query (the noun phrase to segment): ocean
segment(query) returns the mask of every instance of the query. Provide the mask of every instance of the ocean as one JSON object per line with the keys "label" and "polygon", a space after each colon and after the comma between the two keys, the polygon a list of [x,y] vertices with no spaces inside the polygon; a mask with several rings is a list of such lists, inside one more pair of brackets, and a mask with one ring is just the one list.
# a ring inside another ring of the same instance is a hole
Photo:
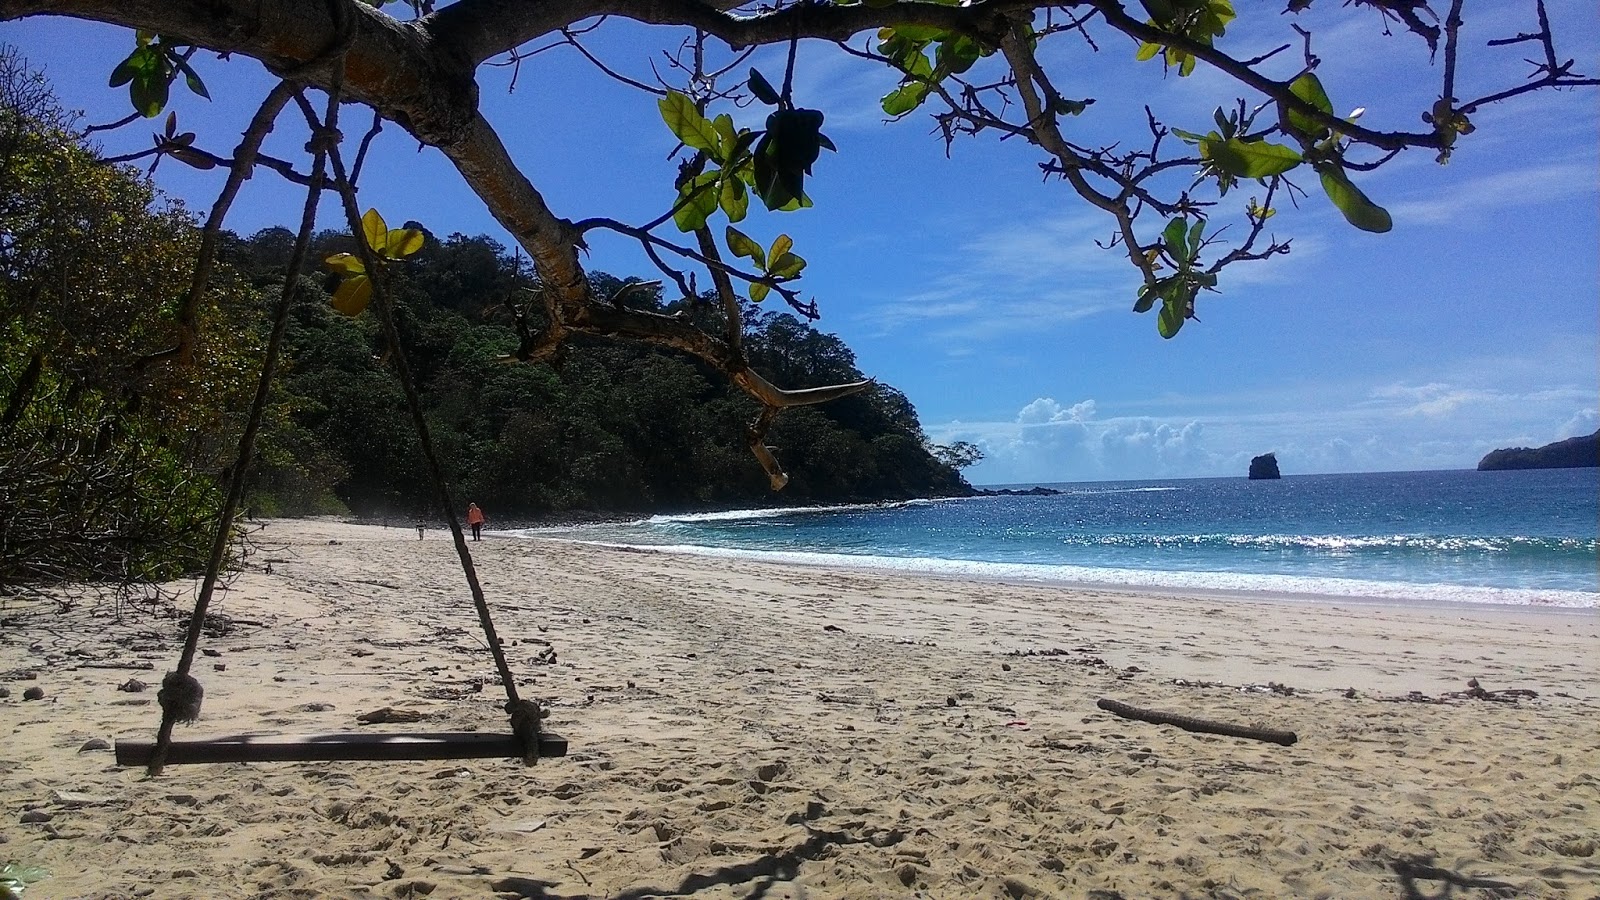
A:
{"label": "ocean", "polygon": [[1594,609],[1600,606],[1600,468],[1501,472],[1447,471],[1290,476],[1271,482],[1237,478],[1050,484],[1060,495],[979,497],[866,506],[760,509],[658,516],[630,523],[519,531],[515,535],[656,548],[690,553],[1015,581],[1266,595],[1311,601],[1332,597],[1423,603],[1466,603]]}

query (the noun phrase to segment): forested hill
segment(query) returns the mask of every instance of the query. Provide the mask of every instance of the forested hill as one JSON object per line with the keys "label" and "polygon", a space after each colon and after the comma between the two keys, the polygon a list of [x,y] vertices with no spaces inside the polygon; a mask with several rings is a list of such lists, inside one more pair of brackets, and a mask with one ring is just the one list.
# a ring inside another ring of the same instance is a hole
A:
{"label": "forested hill", "polygon": [[[685,355],[634,344],[577,340],[553,364],[505,362],[519,344],[512,311],[523,309],[535,329],[538,306],[525,294],[531,283],[505,248],[490,238],[429,235],[424,248],[398,267],[393,284],[403,340],[442,456],[462,504],[473,499],[499,521],[577,513],[636,513],[718,507],[856,502],[969,493],[957,467],[963,454],[930,445],[906,396],[886,384],[824,405],[787,410],[767,436],[792,480],[776,494],[746,445],[745,430],[759,408],[717,373]],[[303,286],[285,339],[289,362],[262,445],[250,502],[258,514],[296,514],[347,509],[358,514],[410,516],[426,513],[431,495],[409,414],[370,314],[351,320],[333,310],[328,299],[333,282],[319,275]],[[853,352],[836,337],[816,330],[789,314],[752,306],[746,312],[746,350],[753,366],[777,385],[797,389],[860,380]],[[293,236],[275,227],[245,239],[230,237],[224,257],[265,294],[275,293]],[[721,315],[708,303],[662,303],[657,290],[644,287],[622,295],[629,306],[694,317],[717,329]],[[318,236],[312,259],[351,249],[348,236],[330,231]],[[626,282],[596,273],[597,295],[613,297]]]}
{"label": "forested hill", "polygon": [[1600,467],[1600,430],[1590,435],[1573,437],[1537,448],[1508,448],[1491,451],[1480,460],[1477,469],[1481,471],[1526,469]]}

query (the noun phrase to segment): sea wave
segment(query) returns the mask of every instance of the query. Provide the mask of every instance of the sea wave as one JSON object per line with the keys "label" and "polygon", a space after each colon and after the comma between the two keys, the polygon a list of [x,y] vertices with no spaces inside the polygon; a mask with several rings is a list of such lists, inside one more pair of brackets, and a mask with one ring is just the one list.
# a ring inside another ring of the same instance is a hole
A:
{"label": "sea wave", "polygon": [[738,521],[845,512],[871,511],[931,505],[961,498],[930,498],[876,503],[820,506],[780,507],[679,514],[659,514],[631,523],[637,525],[656,525]]}
{"label": "sea wave", "polygon": [[[1408,583],[1344,578],[1225,572],[1151,571],[1125,568],[991,562],[792,551],[764,551],[681,544],[651,544],[651,550],[703,556],[838,568],[868,569],[903,573],[1035,583],[1255,595],[1310,601],[1337,598],[1402,603],[1472,604],[1567,609],[1600,609],[1600,593],[1586,591],[1502,588],[1432,583]],[[640,545],[565,538],[574,542],[601,546],[636,547]]]}
{"label": "sea wave", "polygon": [[1183,489],[1175,486],[1145,486],[1121,488],[1083,488],[1073,485],[1047,485],[1055,489],[1060,490],[1063,495],[1107,495],[1114,494],[1175,492]]}
{"label": "sea wave", "polygon": [[1600,552],[1600,540],[1573,538],[1553,538],[1522,536],[1467,536],[1406,534],[1370,535],[1229,534],[1225,533],[1188,534],[1152,534],[1118,533],[1114,534],[1072,534],[1061,537],[1061,543],[1068,546],[1103,547],[1143,547],[1164,549],[1188,547],[1224,547],[1232,549],[1291,550],[1337,553],[1353,552],[1558,554],[1578,554],[1592,557]]}

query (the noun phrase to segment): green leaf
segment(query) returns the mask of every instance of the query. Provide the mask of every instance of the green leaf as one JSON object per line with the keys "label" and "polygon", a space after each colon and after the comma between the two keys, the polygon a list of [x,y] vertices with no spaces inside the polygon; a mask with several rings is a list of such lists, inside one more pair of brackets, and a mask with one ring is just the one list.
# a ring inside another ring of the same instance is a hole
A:
{"label": "green leaf", "polygon": [[1205,140],[1202,144],[1202,155],[1211,160],[1218,169],[1235,176],[1249,178],[1264,178],[1285,173],[1299,165],[1304,160],[1300,153],[1287,146],[1260,141],[1245,142],[1235,137],[1224,141]]}
{"label": "green leaf", "polygon": [[737,257],[748,258],[758,267],[765,270],[766,253],[760,244],[732,226],[728,226],[725,231],[725,240],[730,252]]}
{"label": "green leaf", "polygon": [[793,278],[798,277],[807,264],[806,260],[794,253],[786,251],[774,257],[768,272],[771,276],[785,278]]}
{"label": "green leaf", "polygon": [[142,70],[137,66],[135,61],[141,51],[136,51],[119,63],[113,70],[108,83],[109,87],[119,87],[130,82]]}
{"label": "green leaf", "polygon": [[754,179],[752,187],[757,196],[761,198],[768,210],[780,210],[797,199],[803,184],[803,173],[793,173],[783,170],[777,163],[772,153],[768,152],[770,135],[765,135],[757,146],[753,161],[753,171]]}
{"label": "green leaf", "polygon": [[1161,50],[1161,45],[1150,42],[1145,42],[1140,45],[1136,54],[1136,60],[1143,62],[1154,58]]}
{"label": "green leaf", "polygon": [[1170,256],[1178,260],[1185,260],[1191,257],[1187,242],[1188,223],[1184,218],[1180,217],[1170,220],[1163,232],[1163,240],[1169,249]]}
{"label": "green leaf", "polygon": [[159,115],[166,104],[169,96],[169,81],[164,77],[141,73],[130,84],[130,98],[135,109],[145,118],[153,118]]}
{"label": "green leaf", "polygon": [[746,217],[748,210],[748,195],[745,183],[737,177],[729,175],[724,175],[721,180],[719,196],[719,204],[731,223],[741,221]]}
{"label": "green leaf", "polygon": [[385,252],[389,230],[384,220],[375,208],[369,208],[361,219],[364,237],[369,247],[375,252],[381,255]]}
{"label": "green leaf", "polygon": [[1191,249],[1191,255],[1198,255],[1202,244],[1202,238],[1207,222],[1203,219],[1197,219],[1189,231],[1188,238],[1188,245]]}
{"label": "green leaf", "polygon": [[185,146],[175,146],[167,151],[172,157],[189,166],[201,170],[208,170],[213,168],[217,165],[211,158]]}
{"label": "green leaf", "polygon": [[364,274],[366,270],[364,265],[358,257],[349,253],[338,253],[325,258],[324,264],[333,271],[348,275]]}
{"label": "green leaf", "polygon": [[969,70],[982,54],[982,48],[977,41],[965,35],[955,34],[947,34],[939,42],[935,56],[936,63],[939,68],[951,74],[962,74]]}
{"label": "green leaf", "polygon": [[179,71],[184,74],[186,85],[191,92],[208,100],[212,98],[200,77],[187,61],[175,55],[173,61]]}
{"label": "green leaf", "polygon": [[1235,124],[1230,117],[1226,116],[1221,108],[1219,107],[1214,110],[1213,118],[1221,134],[1226,137],[1231,138],[1236,130]]}
{"label": "green leaf", "polygon": [[349,277],[339,285],[332,298],[332,304],[337,311],[346,316],[353,317],[357,316],[366,309],[370,301],[372,290],[371,280],[365,273]]}
{"label": "green leaf", "polygon": [[714,214],[718,206],[718,191],[713,188],[721,172],[713,171],[700,174],[681,187],[677,209],[673,217],[676,225],[682,232],[691,232],[705,225],[709,217]]}
{"label": "green leaf", "polygon": [[1154,22],[1163,23],[1170,23],[1176,15],[1172,0],[1141,0],[1141,4]]}
{"label": "green leaf", "polygon": [[692,149],[710,152],[713,156],[721,158],[718,148],[719,137],[715,128],[701,113],[689,97],[676,91],[670,91],[658,104],[664,121],[672,132],[684,144]]}
{"label": "green leaf", "polygon": [[896,117],[904,115],[914,110],[922,104],[929,91],[929,86],[921,82],[904,83],[882,99],[882,109],[887,115]]}
{"label": "green leaf", "polygon": [[412,228],[388,230],[386,237],[386,251],[383,255],[389,258],[400,258],[414,254],[422,248],[425,240],[424,234],[420,230]]}
{"label": "green leaf", "polygon": [[753,302],[760,303],[769,295],[770,288],[767,284],[755,283],[750,286],[750,297]]}
{"label": "green leaf", "polygon": [[1083,100],[1072,100],[1062,97],[1057,97],[1054,102],[1052,108],[1058,114],[1078,116],[1085,112],[1088,106],[1096,101],[1092,98],[1087,98]]}
{"label": "green leaf", "polygon": [[[1332,103],[1316,75],[1308,71],[1290,83],[1289,90],[1296,97],[1323,112],[1332,115],[1333,111]],[[1287,123],[1292,130],[1313,140],[1317,140],[1327,134],[1328,129],[1297,111],[1290,109],[1286,115]]]}
{"label": "green leaf", "polygon": [[885,33],[888,33],[891,39],[896,37],[908,42],[916,44],[925,44],[945,37],[947,33],[942,29],[936,26],[908,24],[901,24],[879,31],[880,40],[884,40]]}
{"label": "green leaf", "polygon": [[793,240],[787,234],[780,234],[774,241],[768,252],[768,259],[775,261],[792,249],[793,245]]}
{"label": "green leaf", "polygon": [[1145,285],[1139,292],[1133,311],[1137,313],[1145,313],[1151,309],[1159,295],[1157,285]]}
{"label": "green leaf", "polygon": [[1386,233],[1392,229],[1392,218],[1388,212],[1374,203],[1358,188],[1351,182],[1342,167],[1337,164],[1323,164],[1316,167],[1323,187],[1329,198],[1351,224],[1362,230],[1374,233]]}
{"label": "green leaf", "polygon": [[717,161],[725,165],[736,155],[739,141],[737,133],[731,116],[725,113],[717,116],[712,122],[712,126],[717,135],[719,155]]}
{"label": "green leaf", "polygon": [[1177,334],[1183,325],[1186,316],[1180,309],[1181,304],[1173,303],[1169,301],[1163,305],[1157,320],[1158,332],[1164,339],[1171,339]]}
{"label": "green leaf", "polygon": [[757,99],[768,105],[775,106],[780,104],[780,97],[776,91],[757,69],[751,67],[748,86]]}

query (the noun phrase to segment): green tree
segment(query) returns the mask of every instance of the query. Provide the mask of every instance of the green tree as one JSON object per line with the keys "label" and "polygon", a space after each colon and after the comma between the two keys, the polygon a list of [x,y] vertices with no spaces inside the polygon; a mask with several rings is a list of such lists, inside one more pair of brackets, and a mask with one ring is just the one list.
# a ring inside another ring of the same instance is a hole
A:
{"label": "green tree", "polygon": [[223,439],[233,427],[254,345],[248,322],[258,316],[253,292],[225,272],[198,313],[209,337],[197,346],[194,367],[143,366],[140,362],[172,344],[176,332],[174,316],[197,247],[194,225],[180,206],[165,203],[146,181],[123,168],[103,165],[67,127],[71,122],[32,81],[19,57],[0,52],[4,89],[0,94],[0,398],[0,581],[67,578],[167,578],[195,567],[209,543],[205,528],[215,509],[214,477],[226,464]]}

